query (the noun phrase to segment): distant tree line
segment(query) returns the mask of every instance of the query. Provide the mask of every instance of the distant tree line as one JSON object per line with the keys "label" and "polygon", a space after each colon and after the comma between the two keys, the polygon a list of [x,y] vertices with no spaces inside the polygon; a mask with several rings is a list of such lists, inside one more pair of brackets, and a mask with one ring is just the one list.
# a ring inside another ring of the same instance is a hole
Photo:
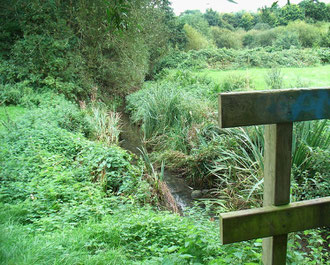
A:
{"label": "distant tree line", "polygon": [[235,49],[271,46],[282,49],[305,47],[330,47],[329,23],[330,19],[330,6],[318,1],[305,0],[297,5],[289,3],[280,9],[276,1],[271,7],[264,7],[255,12],[220,13],[208,8],[204,14],[199,11],[186,11],[176,17],[168,0],[78,0],[74,1],[58,0],[32,0],[28,1],[12,0],[1,0],[0,5],[0,94],[15,83],[16,90],[7,93],[14,95],[23,91],[45,91],[50,90],[65,94],[69,98],[77,99],[89,96],[93,89],[108,95],[125,95],[139,88],[144,81],[153,77],[155,68],[163,56],[177,50],[198,50],[206,48],[231,48]]}
{"label": "distant tree line", "polygon": [[206,47],[230,48],[239,49],[245,47],[249,48],[258,47],[273,46],[282,49],[287,49],[293,46],[296,48],[317,47],[329,47],[330,33],[330,4],[326,4],[317,0],[305,0],[297,4],[291,4],[290,1],[283,7],[279,7],[278,1],[273,3],[270,7],[262,7],[256,13],[243,11],[234,13],[221,13],[208,8],[204,14],[198,10],[189,10],[181,13],[178,19],[184,25],[184,30],[187,37],[187,45],[185,45],[185,50],[196,49],[194,50],[202,49]]}

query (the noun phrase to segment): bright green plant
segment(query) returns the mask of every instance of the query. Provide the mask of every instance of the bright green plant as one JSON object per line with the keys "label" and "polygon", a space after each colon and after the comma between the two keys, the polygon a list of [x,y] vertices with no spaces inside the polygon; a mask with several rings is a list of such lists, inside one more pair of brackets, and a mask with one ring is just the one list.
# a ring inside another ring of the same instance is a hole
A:
{"label": "bright green plant", "polygon": [[299,41],[303,47],[310,47],[319,46],[320,42],[321,42],[322,32],[319,27],[307,23],[303,21],[294,21],[296,22],[291,22],[288,26],[288,30],[295,32],[298,35]]}
{"label": "bright green plant", "polygon": [[279,89],[283,88],[283,82],[284,78],[282,73],[280,69],[278,68],[272,68],[265,76],[265,80],[268,87],[272,89]]}
{"label": "bright green plant", "polygon": [[[314,171],[319,172],[327,174],[328,168],[326,160],[327,154],[329,151],[330,140],[329,127],[329,122],[326,120],[322,121],[303,122],[296,124],[293,142],[293,163],[299,170],[302,175],[306,175],[306,170],[309,174],[313,174]],[[304,181],[299,175],[296,177],[298,181]]]}
{"label": "bright green plant", "polygon": [[184,28],[187,38],[186,50],[188,51],[191,50],[197,50],[204,49],[210,46],[210,45],[206,38],[194,28],[187,24],[184,27]]}
{"label": "bright green plant", "polygon": [[[133,110],[132,120],[137,123],[142,122],[142,128],[146,139],[159,135],[166,134],[166,132],[172,129],[179,128],[188,127],[194,123],[202,121],[204,113],[207,107],[207,106],[199,104],[202,103],[190,93],[187,91],[175,89],[175,83],[165,83],[160,85],[152,85],[141,90],[135,94],[128,97],[128,109],[132,111]],[[193,105],[197,104],[201,107],[197,109]]]}
{"label": "bright green plant", "polygon": [[106,106],[100,103],[95,105],[95,103],[90,106],[88,110],[89,114],[89,118],[92,125],[94,125],[94,130],[96,138],[101,141],[109,145],[114,144],[118,144],[119,140],[120,130],[120,117],[119,113],[112,111],[108,110]]}
{"label": "bright green plant", "polygon": [[234,75],[227,75],[225,79],[221,85],[221,91],[224,92],[230,92],[236,90],[246,90],[250,89],[254,87],[253,83],[249,76],[245,75],[247,76],[236,74],[237,75],[232,74]]}
{"label": "bright green plant", "polygon": [[275,48],[282,49],[299,48],[301,47],[301,43],[300,43],[298,34],[295,32],[291,32],[285,31],[277,36],[276,40],[274,40],[273,45]]}
{"label": "bright green plant", "polygon": [[218,27],[212,27],[211,30],[213,39],[215,43],[218,48],[230,48],[237,49],[242,48],[242,41],[240,36],[237,32],[233,32],[227,29],[222,29]]}

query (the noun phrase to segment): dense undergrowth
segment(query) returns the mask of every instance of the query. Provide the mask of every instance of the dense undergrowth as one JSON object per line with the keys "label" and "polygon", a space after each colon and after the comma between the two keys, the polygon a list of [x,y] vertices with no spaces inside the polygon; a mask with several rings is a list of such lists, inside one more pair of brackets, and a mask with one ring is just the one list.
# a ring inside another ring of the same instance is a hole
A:
{"label": "dense undergrowth", "polygon": [[[258,127],[221,130],[216,125],[216,96],[218,92],[254,89],[254,83],[249,76],[233,75],[218,83],[209,78],[191,73],[201,69],[232,69],[252,67],[301,67],[329,64],[328,33],[326,22],[313,25],[298,22],[281,29],[259,29],[243,32],[246,50],[228,49],[220,42],[240,35],[238,31],[221,30],[207,26],[214,43],[200,42],[204,49],[194,48],[190,37],[196,37],[196,29],[174,16],[168,1],[154,0],[114,1],[49,1],[33,0],[29,1],[2,1],[0,11],[0,248],[0,264],[261,264],[261,239],[227,246],[220,246],[218,224],[210,213],[261,205],[263,161],[263,127]],[[136,91],[127,98],[127,108],[134,122],[141,126],[151,161],[180,173],[196,188],[211,190],[211,198],[204,201],[204,208],[192,208],[186,211],[184,217],[166,211],[160,177],[155,170],[150,173],[145,162],[119,147],[120,131],[120,116],[112,99]],[[302,200],[329,195],[329,122],[305,122],[295,126],[292,184],[292,200]],[[289,236],[288,264],[324,264],[328,258],[324,231],[315,230]],[[280,72],[276,69],[271,69],[267,84],[272,88],[281,87]],[[319,37],[314,38],[317,25],[321,25]],[[289,27],[294,28],[297,34],[287,35]],[[145,79],[155,80],[147,83],[139,90]],[[114,106],[100,102],[100,97]]]}
{"label": "dense undergrowth", "polygon": [[157,73],[164,69],[175,69],[177,68],[185,70],[190,69],[201,69],[205,68],[212,69],[237,69],[251,67],[263,67],[267,68],[282,67],[304,67],[330,63],[330,55],[329,48],[313,48],[300,49],[294,48],[282,50],[277,50],[272,47],[259,47],[252,49],[241,49],[239,50],[223,48],[219,49],[211,48],[198,50],[180,51],[173,52],[162,58],[156,66],[155,71]]}
{"label": "dense undergrowth", "polygon": [[[232,76],[232,80],[225,80],[221,83],[216,83],[212,80],[204,76],[197,75],[187,70],[177,70],[164,70],[158,77],[158,81],[147,83],[143,89],[127,97],[128,101],[127,109],[132,113],[132,121],[141,125],[147,145],[154,151],[153,155],[156,161],[165,161],[166,165],[186,176],[191,183],[202,188],[216,188],[216,192],[225,193],[229,196],[232,196],[232,200],[226,200],[230,205],[234,199],[239,201],[236,207],[246,207],[247,200],[255,194],[256,198],[249,201],[253,204],[259,202],[259,197],[262,187],[263,155],[263,126],[219,130],[217,124],[216,97],[218,92],[232,91],[253,89],[252,82],[247,77],[237,76]],[[329,123],[324,121],[296,123],[295,127],[295,136],[293,146],[293,180],[301,182],[305,177],[312,178],[319,175],[320,185],[324,188],[318,189],[318,196],[326,196],[330,190],[326,188],[329,179],[327,158],[329,151]]]}
{"label": "dense undergrowth", "polygon": [[[261,244],[260,240],[225,246],[220,246],[218,223],[208,216],[208,207],[204,210],[197,208],[189,210],[184,217],[164,211],[157,211],[150,205],[158,205],[159,202],[149,180],[145,176],[145,167],[141,161],[134,164],[130,162],[132,156],[117,146],[104,140],[95,142],[89,139],[100,140],[95,128],[95,116],[88,106],[82,110],[62,97],[52,94],[42,95],[37,107],[23,108],[1,106],[0,149],[1,186],[0,191],[0,261],[4,264],[186,264],[260,264]],[[288,259],[292,265],[307,258],[293,248],[297,238],[291,237]],[[313,259],[321,255],[313,246],[308,259]],[[312,240],[323,243],[323,239],[316,233]]]}
{"label": "dense undergrowth", "polygon": [[[206,77],[183,69],[170,70],[164,69],[156,81],[147,83],[144,88],[127,97],[127,108],[131,113],[132,121],[140,125],[144,133],[146,146],[153,152],[151,156],[156,163],[162,163],[172,170],[183,176],[196,189],[204,189],[211,190],[208,199],[202,200],[216,211],[225,211],[237,209],[243,209],[262,205],[263,177],[263,155],[264,149],[263,126],[227,129],[219,129],[217,125],[216,96],[218,92],[245,90],[253,89],[252,82],[246,77],[232,75],[231,80],[225,80],[221,83],[217,83]],[[293,152],[292,162],[293,166],[292,175],[292,201],[296,201],[328,196],[330,184],[329,167],[328,159],[330,148],[329,122],[327,120],[297,123],[294,127]],[[328,257],[326,244],[319,248],[318,260],[316,264],[324,262]],[[275,74],[278,69],[272,69],[268,75],[275,75],[274,80],[269,84],[270,88],[279,80]],[[310,232],[314,235],[306,238],[321,237],[320,233]]]}
{"label": "dense undergrowth", "polygon": [[156,211],[150,207],[156,200],[149,183],[144,179],[144,166],[140,162],[134,165],[130,163],[131,155],[117,146],[88,140],[95,132],[86,112],[80,110],[62,97],[47,95],[37,108],[25,109],[23,113],[14,118],[23,109],[10,107],[1,107],[0,154],[1,182],[0,213],[0,260],[2,264],[191,264],[192,262],[204,264],[240,264],[246,261],[257,263],[260,257],[260,242],[249,242],[228,247],[219,246],[217,222],[210,222],[208,217],[193,211],[185,218],[166,212]]}

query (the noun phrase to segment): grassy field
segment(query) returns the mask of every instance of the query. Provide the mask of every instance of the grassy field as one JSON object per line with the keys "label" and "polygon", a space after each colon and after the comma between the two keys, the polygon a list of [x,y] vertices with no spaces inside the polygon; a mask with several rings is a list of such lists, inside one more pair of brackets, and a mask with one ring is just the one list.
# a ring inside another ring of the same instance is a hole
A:
{"label": "grassy field", "polygon": [[[323,87],[330,86],[330,64],[325,66],[312,67],[304,68],[281,68],[281,72],[283,76],[284,80],[284,88],[299,87],[302,85],[305,87]],[[250,78],[255,89],[258,90],[268,89],[265,79],[265,77],[270,70],[265,68],[249,68],[251,69],[237,70],[229,70],[225,71],[219,70],[203,70],[197,73],[211,78],[217,82],[221,82],[227,77],[231,75],[241,75],[246,76]]]}

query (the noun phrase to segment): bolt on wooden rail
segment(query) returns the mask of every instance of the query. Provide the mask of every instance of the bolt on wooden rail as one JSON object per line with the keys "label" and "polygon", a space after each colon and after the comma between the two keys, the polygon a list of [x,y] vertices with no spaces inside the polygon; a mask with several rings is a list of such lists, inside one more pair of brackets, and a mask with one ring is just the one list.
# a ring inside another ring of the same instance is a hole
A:
{"label": "bolt on wooden rail", "polygon": [[313,228],[330,226],[330,197],[293,203],[290,204],[290,185],[292,145],[292,134],[293,122],[300,121],[330,119],[330,88],[312,88],[310,89],[297,89],[226,93],[220,93],[219,98],[219,124],[221,128],[268,124],[265,129],[264,180],[264,199],[263,208],[224,213],[220,215],[220,226],[221,242],[225,244],[259,238],[263,238],[263,264],[268,265],[286,265],[287,233],[294,232]]}

